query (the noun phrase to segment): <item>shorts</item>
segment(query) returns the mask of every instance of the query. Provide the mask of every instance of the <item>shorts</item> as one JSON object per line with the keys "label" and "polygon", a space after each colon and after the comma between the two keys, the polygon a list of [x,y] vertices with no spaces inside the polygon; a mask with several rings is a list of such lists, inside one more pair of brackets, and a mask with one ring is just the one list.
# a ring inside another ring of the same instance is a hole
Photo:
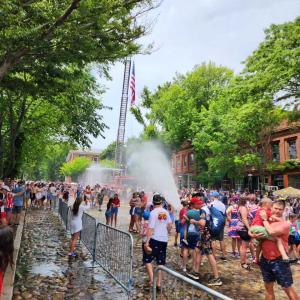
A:
{"label": "shorts", "polygon": [[213,242],[209,241],[204,242],[200,240],[200,242],[199,242],[197,247],[199,248],[201,255],[209,255],[213,254],[212,243]]}
{"label": "shorts", "polygon": [[111,211],[112,215],[115,214],[119,213],[118,212],[118,207],[115,207],[111,208]]}
{"label": "shorts", "polygon": [[299,246],[300,244],[300,240],[296,239],[294,235],[289,235],[288,240],[288,244],[290,245],[294,245]]}
{"label": "shorts", "polygon": [[288,288],[292,286],[293,282],[292,274],[289,262],[285,262],[280,258],[279,258],[275,260],[268,260],[263,257],[260,260],[260,268],[262,273],[263,279],[265,283],[277,282],[280,286],[284,288]]}
{"label": "shorts", "polygon": [[194,235],[188,235],[187,238],[188,244],[188,248],[193,250],[194,249],[195,249],[200,239],[200,236],[196,234]]}
{"label": "shorts", "polygon": [[213,239],[211,240],[223,241],[224,239],[224,231],[225,227],[216,235],[211,237]]}
{"label": "shorts", "polygon": [[265,235],[261,238],[270,238],[270,236],[267,231],[265,227],[263,226],[253,225],[255,226],[251,226],[250,228],[250,232],[255,234],[259,234],[263,233]]}
{"label": "shorts", "polygon": [[111,217],[112,215],[112,210],[107,210],[105,213],[106,218],[107,217]]}
{"label": "shorts", "polygon": [[22,206],[13,206],[13,213],[16,214],[20,214],[22,211]]}
{"label": "shorts", "polygon": [[14,209],[10,208],[5,208],[5,212],[8,213],[12,213],[12,210]]}
{"label": "shorts", "polygon": [[176,220],[175,223],[175,227],[176,233],[179,233],[180,231],[180,224],[179,220]]}
{"label": "shorts", "polygon": [[165,265],[166,261],[166,258],[167,242],[163,242],[152,239],[150,239],[149,244],[149,245],[152,249],[152,253],[150,254],[145,253],[143,262],[146,263],[151,263],[155,258],[157,265]]}
{"label": "shorts", "polygon": [[237,232],[240,237],[242,241],[249,242],[251,241],[251,237],[249,235],[247,231],[237,231]]}
{"label": "shorts", "polygon": [[141,217],[142,215],[142,209],[138,207],[136,207],[134,211],[134,215],[137,215]]}

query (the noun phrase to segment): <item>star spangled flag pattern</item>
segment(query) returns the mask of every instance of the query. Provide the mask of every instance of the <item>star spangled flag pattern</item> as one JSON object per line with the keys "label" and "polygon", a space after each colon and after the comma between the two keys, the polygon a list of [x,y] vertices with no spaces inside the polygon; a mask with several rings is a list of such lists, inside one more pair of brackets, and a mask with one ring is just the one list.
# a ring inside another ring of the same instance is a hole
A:
{"label": "star spangled flag pattern", "polygon": [[131,98],[131,106],[134,106],[135,104],[135,64],[133,61],[133,64],[131,76],[130,82]]}

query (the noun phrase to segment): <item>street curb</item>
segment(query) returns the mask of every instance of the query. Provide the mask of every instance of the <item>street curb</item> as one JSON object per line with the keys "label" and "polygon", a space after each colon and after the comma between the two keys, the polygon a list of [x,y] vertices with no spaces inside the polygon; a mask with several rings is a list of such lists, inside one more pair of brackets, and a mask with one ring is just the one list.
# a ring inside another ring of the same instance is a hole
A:
{"label": "street curb", "polygon": [[24,210],[21,214],[20,220],[20,224],[17,229],[14,242],[14,250],[13,259],[14,263],[13,268],[8,267],[4,275],[3,282],[3,294],[1,298],[1,300],[11,300],[13,296],[13,292],[15,276],[17,264],[17,261],[21,243],[23,229],[24,225],[25,217],[25,212]]}

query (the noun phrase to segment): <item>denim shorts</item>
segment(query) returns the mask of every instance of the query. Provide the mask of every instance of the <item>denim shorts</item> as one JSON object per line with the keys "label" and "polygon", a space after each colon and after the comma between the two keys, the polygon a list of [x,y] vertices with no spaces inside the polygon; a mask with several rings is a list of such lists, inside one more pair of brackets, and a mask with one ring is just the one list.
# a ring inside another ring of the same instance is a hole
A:
{"label": "denim shorts", "polygon": [[142,209],[138,207],[136,207],[134,211],[134,214],[140,216],[141,218],[142,214]]}
{"label": "denim shorts", "polygon": [[8,213],[12,213],[12,208],[5,208],[5,212]]}
{"label": "denim shorts", "polygon": [[275,260],[268,260],[263,257],[260,260],[260,268],[262,273],[263,279],[263,281],[267,283],[274,282],[276,281],[278,284],[284,288],[288,288],[292,286],[293,282],[292,274],[289,262],[286,262],[279,258]]}
{"label": "denim shorts", "polygon": [[13,206],[13,213],[16,214],[20,214],[22,211],[22,206]]}
{"label": "denim shorts", "polygon": [[111,209],[111,213],[113,214],[117,214],[118,212],[118,207],[114,207],[112,208]]}

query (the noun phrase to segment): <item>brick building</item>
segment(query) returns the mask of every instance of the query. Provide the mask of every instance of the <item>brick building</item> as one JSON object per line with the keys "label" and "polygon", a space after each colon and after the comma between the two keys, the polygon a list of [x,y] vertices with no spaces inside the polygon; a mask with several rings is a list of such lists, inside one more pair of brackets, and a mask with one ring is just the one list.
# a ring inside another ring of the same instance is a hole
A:
{"label": "brick building", "polygon": [[191,187],[195,185],[195,183],[192,176],[196,175],[195,168],[195,158],[192,146],[190,142],[186,142],[186,143],[182,145],[181,149],[177,152],[173,153],[171,161],[172,165],[172,169],[173,173],[176,183],[179,188],[186,187]]}
{"label": "brick building", "polygon": [[[274,129],[266,148],[265,154],[265,158],[266,164],[271,163],[279,166],[290,161],[295,161],[300,160],[300,123],[293,123],[289,125],[287,121],[283,121],[281,125]],[[300,188],[300,166],[296,167],[290,168],[287,167],[283,170],[264,171],[265,175],[264,181],[264,185],[274,186],[278,186],[279,189],[284,188],[290,186],[296,188]],[[253,172],[253,189],[259,189],[259,178],[258,174],[255,169]]]}
{"label": "brick building", "polygon": [[[300,122],[289,124],[285,120],[281,125],[274,129],[271,135],[267,138],[265,148],[263,155],[266,165],[271,163],[279,166],[292,161],[297,162],[298,159],[300,161]],[[248,188],[252,190],[258,190],[263,187],[272,186],[276,186],[280,189],[290,186],[296,188],[300,188],[300,164],[297,166],[281,168],[270,170],[266,167],[259,171],[255,168],[250,168],[241,182],[234,182],[230,180],[227,180],[232,188]],[[189,141],[182,146],[180,150],[172,155],[172,169],[178,187],[190,186],[194,185],[193,176],[197,175],[195,165],[195,159],[192,146]],[[258,150],[259,152],[262,145],[258,145]]]}

